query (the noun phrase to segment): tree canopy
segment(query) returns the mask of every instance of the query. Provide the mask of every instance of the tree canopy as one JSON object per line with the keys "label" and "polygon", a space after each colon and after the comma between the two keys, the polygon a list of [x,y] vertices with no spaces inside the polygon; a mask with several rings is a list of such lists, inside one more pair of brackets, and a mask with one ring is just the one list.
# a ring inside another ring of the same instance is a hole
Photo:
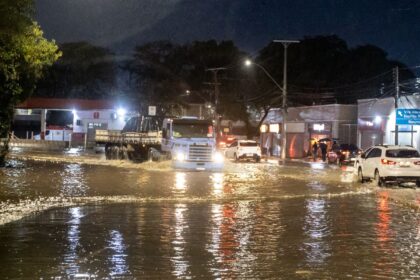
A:
{"label": "tree canopy", "polygon": [[62,98],[99,98],[112,96],[116,94],[115,89],[116,84],[117,68],[114,54],[108,49],[92,45],[86,42],[77,42],[73,43],[66,43],[59,46],[63,54],[61,58],[45,71],[44,77],[38,83],[36,96]]}
{"label": "tree canopy", "polygon": [[[297,44],[293,44],[288,47],[288,79],[289,105],[306,105],[314,103],[330,103],[334,102],[347,103],[354,103],[359,98],[376,97],[383,86],[391,84],[393,80],[392,69],[399,65],[401,69],[401,80],[414,77],[413,73],[405,67],[402,63],[388,59],[386,52],[378,47],[371,45],[365,45],[349,48],[344,40],[335,35],[325,36],[306,37]],[[282,82],[283,72],[284,50],[282,44],[272,42],[262,49],[256,59],[277,81]],[[264,88],[268,90],[274,86],[266,79]]]}
{"label": "tree canopy", "polygon": [[[22,0],[10,0],[1,2],[0,7],[0,16],[2,24],[0,28],[0,138],[5,137],[7,138],[13,116],[13,110],[14,106],[28,97],[34,90],[36,81],[41,77],[45,67],[51,65],[60,57],[61,53],[56,45],[54,41],[48,41],[43,37],[43,33],[39,25],[31,20],[31,8],[32,1]],[[7,140],[4,146],[0,146],[0,164],[4,163],[4,159],[7,152]],[[8,20],[14,20],[12,25]]]}

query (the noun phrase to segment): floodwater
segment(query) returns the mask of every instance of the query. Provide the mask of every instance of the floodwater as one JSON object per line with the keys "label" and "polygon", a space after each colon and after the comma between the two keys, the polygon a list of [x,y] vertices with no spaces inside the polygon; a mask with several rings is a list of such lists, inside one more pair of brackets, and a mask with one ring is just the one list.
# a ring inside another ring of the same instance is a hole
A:
{"label": "floodwater", "polygon": [[237,278],[274,279],[420,279],[420,214],[417,210],[397,204],[389,200],[387,190],[378,190],[371,186],[340,182],[339,171],[320,163],[291,163],[283,166],[273,163],[228,163],[223,173],[173,171],[162,163],[140,164],[133,168],[65,163],[54,163],[13,160],[9,168],[0,169],[0,278],[110,279],[171,278],[226,279]]}

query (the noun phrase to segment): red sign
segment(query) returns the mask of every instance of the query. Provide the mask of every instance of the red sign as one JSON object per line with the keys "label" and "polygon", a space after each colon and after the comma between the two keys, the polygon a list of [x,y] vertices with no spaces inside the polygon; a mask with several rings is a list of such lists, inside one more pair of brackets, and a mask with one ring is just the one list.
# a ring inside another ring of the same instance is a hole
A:
{"label": "red sign", "polygon": [[95,119],[99,119],[100,114],[98,113],[100,112],[94,112],[93,115],[94,120]]}

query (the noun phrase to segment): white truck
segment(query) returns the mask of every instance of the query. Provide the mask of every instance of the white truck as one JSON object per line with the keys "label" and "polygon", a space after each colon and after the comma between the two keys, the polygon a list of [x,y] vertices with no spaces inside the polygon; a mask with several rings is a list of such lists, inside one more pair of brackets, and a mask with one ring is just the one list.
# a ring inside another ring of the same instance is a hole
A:
{"label": "white truck", "polygon": [[105,145],[106,159],[123,159],[127,158],[133,160],[156,160],[168,158],[172,160],[172,167],[179,169],[206,170],[221,170],[224,165],[224,158],[222,154],[216,150],[216,144],[214,132],[213,122],[208,120],[200,120],[196,118],[165,118],[161,128],[155,118],[150,117],[138,116],[128,120],[126,125],[122,131],[96,130],[95,140],[97,144]]}
{"label": "white truck", "polygon": [[199,120],[195,118],[182,118],[178,119],[165,119],[163,122],[162,131],[161,152],[172,155],[171,156],[173,168],[203,170],[219,170],[223,168],[224,164],[224,158],[222,154],[216,150],[216,142],[214,132],[213,122],[208,120]]}

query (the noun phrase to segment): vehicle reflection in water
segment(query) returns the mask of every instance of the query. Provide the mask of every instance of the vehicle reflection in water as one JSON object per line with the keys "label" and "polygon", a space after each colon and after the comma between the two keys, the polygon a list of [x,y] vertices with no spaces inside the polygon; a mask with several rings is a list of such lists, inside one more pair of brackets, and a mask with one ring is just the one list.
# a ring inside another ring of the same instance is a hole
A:
{"label": "vehicle reflection in water", "polygon": [[80,230],[81,220],[84,216],[81,212],[81,207],[68,208],[68,210],[70,215],[69,226],[67,234],[67,243],[68,241],[67,251],[64,255],[64,262],[66,274],[69,279],[75,275],[80,273],[79,259],[78,250],[80,247]]}
{"label": "vehicle reflection in water", "polygon": [[110,250],[110,254],[109,258],[110,264],[110,276],[112,277],[125,276],[129,275],[129,268],[126,261],[127,257],[126,248],[122,234],[117,230],[111,230],[110,234],[110,238],[108,242],[108,247]]}
{"label": "vehicle reflection in water", "polygon": [[324,265],[326,260],[330,255],[331,248],[329,244],[325,241],[326,237],[330,234],[330,228],[328,224],[328,216],[327,218],[328,210],[328,205],[326,205],[326,201],[323,199],[306,199],[306,211],[305,222],[303,230],[306,234],[307,237],[303,248],[302,248],[305,254],[306,261],[310,267]]}
{"label": "vehicle reflection in water", "polygon": [[374,248],[374,250],[378,250],[382,253],[375,262],[374,270],[378,273],[386,275],[390,273],[392,269],[392,264],[398,261],[395,256],[396,256],[396,251],[393,245],[394,238],[394,234],[390,226],[392,221],[391,214],[389,206],[389,195],[387,191],[382,191],[378,193],[377,211],[378,209],[377,216],[378,220],[376,224],[375,228],[377,243],[377,248]]}
{"label": "vehicle reflection in water", "polygon": [[213,185],[212,188],[213,192],[212,193],[214,196],[218,197],[222,196],[223,192],[224,182],[224,174],[222,173],[213,173],[210,177]]}
{"label": "vehicle reflection in water", "polygon": [[61,175],[62,180],[62,187],[61,194],[65,196],[81,196],[86,195],[87,187],[85,180],[85,176],[83,168],[80,164],[66,164],[63,171]]}
{"label": "vehicle reflection in water", "polygon": [[188,270],[190,266],[186,258],[185,252],[186,242],[184,236],[185,232],[188,228],[188,224],[186,223],[184,215],[188,208],[185,204],[175,204],[174,215],[175,221],[174,230],[174,234],[172,244],[172,248],[174,256],[170,258],[172,263],[173,269],[173,275],[177,277],[185,277],[189,274]]}
{"label": "vehicle reflection in water", "polygon": [[175,177],[175,195],[180,195],[185,194],[187,188],[186,181],[186,173],[182,172],[176,172]]}

